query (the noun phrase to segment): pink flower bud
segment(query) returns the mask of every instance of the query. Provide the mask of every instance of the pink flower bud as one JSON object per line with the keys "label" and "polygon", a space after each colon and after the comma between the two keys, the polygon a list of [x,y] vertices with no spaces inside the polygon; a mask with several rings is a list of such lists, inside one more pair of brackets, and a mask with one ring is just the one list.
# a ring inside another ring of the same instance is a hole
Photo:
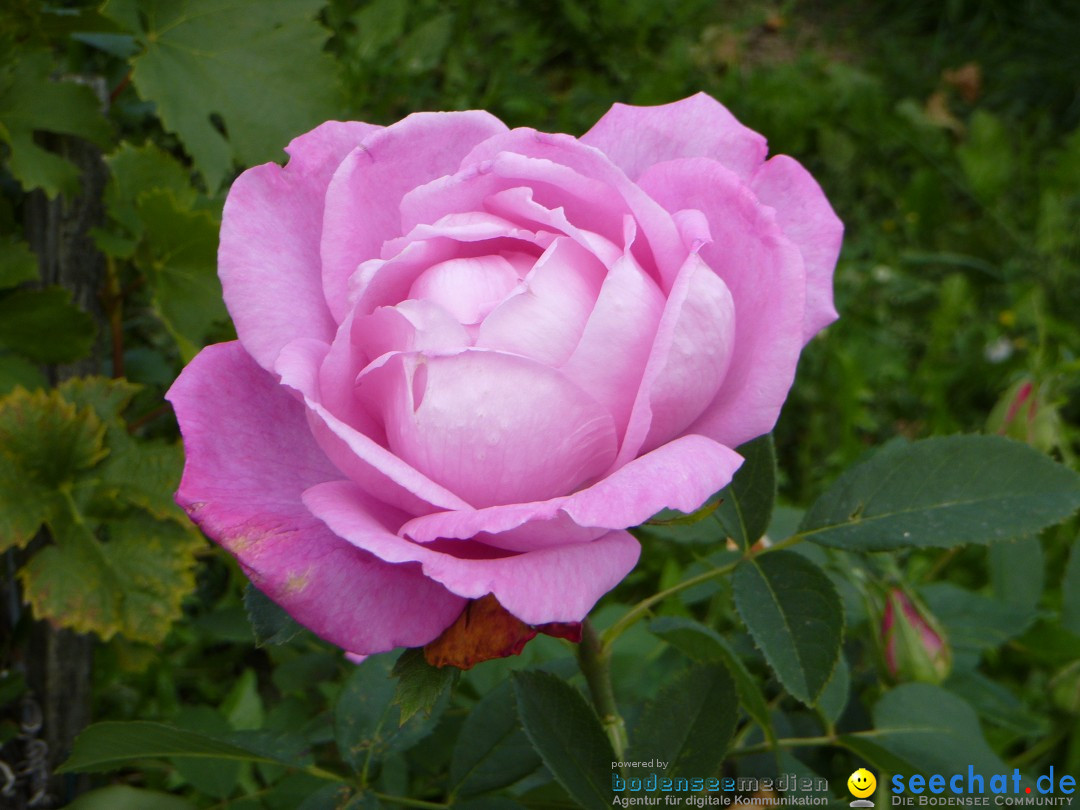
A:
{"label": "pink flower bud", "polygon": [[890,677],[897,681],[917,681],[940,683],[948,675],[951,665],[951,654],[943,632],[930,612],[920,603],[916,603],[901,587],[893,587],[887,592],[881,625],[881,639],[885,666]]}

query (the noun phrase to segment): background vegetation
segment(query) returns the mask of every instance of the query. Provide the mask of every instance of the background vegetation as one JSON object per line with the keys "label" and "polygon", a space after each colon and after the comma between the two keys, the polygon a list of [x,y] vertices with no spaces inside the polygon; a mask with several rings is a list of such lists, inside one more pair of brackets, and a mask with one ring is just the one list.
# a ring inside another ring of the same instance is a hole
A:
{"label": "background vegetation", "polygon": [[[76,807],[365,807],[387,802],[500,808],[574,806],[574,792],[523,735],[509,673],[536,666],[581,684],[569,646],[542,636],[519,658],[480,665],[399,729],[388,656],[358,667],[260,602],[226,554],[202,540],[170,501],[182,458],[163,392],[198,347],[232,336],[215,275],[216,230],[229,181],[245,166],[278,159],[288,139],[330,117],[390,123],[417,109],[486,108],[510,124],[581,134],[614,102],[661,104],[704,89],[814,173],[848,229],[835,287],[841,319],[809,347],[775,436],[779,497],[768,535],[784,538],[842,470],[892,438],[979,432],[1008,434],[1075,468],[1080,415],[1080,50],[1080,6],[1066,0],[759,3],[633,0],[264,0],[109,0],[107,4],[13,0],[0,11],[0,542],[4,602],[0,623],[0,759],[25,766],[23,803],[36,783],[59,799],[94,785]],[[842,663],[816,700],[801,701],[750,641],[726,581],[712,581],[655,605],[660,624],[633,626],[612,646],[616,696],[633,734],[676,694],[732,690],[713,669],[686,669],[690,659],[739,658],[765,709],[732,715],[728,774],[817,773],[830,779],[832,798],[846,803],[844,783],[854,767],[938,772],[958,761],[1080,775],[1080,567],[1076,520],[1015,542],[872,555],[819,549],[808,553],[842,596],[847,631]],[[607,628],[635,602],[729,559],[719,526],[709,518],[693,527],[647,527],[642,565],[599,608],[594,622]],[[901,587],[935,616],[951,648],[952,670],[942,685],[898,685],[881,658],[880,621],[887,587]],[[55,776],[75,730],[94,720],[152,720],[193,732],[186,742],[120,738],[119,773]],[[908,743],[849,734],[927,712],[944,720],[942,732]],[[354,793],[331,777],[355,770],[372,790]],[[702,652],[703,626],[719,632],[726,653]],[[48,672],[68,687],[61,697],[42,695]],[[31,759],[34,739],[49,740],[49,755]],[[37,726],[27,694],[44,705]]]}

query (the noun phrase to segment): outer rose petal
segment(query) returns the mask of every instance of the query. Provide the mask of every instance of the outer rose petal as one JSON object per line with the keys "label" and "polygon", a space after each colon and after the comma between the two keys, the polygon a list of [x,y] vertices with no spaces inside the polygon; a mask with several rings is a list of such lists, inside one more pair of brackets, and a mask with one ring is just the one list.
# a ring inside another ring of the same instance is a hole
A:
{"label": "outer rose petal", "polygon": [[457,170],[462,158],[484,139],[506,131],[506,127],[495,117],[481,111],[442,113],[417,113],[372,135],[343,161],[326,190],[326,218],[321,240],[322,278],[327,302],[337,321],[343,320],[347,309],[348,280],[361,262],[381,256],[382,243],[403,234],[400,212],[401,198],[411,189]]}
{"label": "outer rose petal", "polygon": [[647,168],[657,163],[680,158],[705,157],[718,161],[745,179],[763,162],[767,151],[766,138],[743,125],[721,104],[707,94],[699,93],[694,96],[666,105],[644,107],[616,104],[579,140],[601,150],[632,179],[637,180]]}
{"label": "outer rose petal", "polygon": [[323,200],[328,180],[342,158],[365,137],[380,128],[362,123],[328,122],[293,141],[286,150],[291,158],[284,168],[271,163],[249,169],[234,182],[224,206],[218,262],[225,300],[243,346],[262,367],[270,371],[280,349],[294,339],[309,336],[329,342],[337,329],[323,296],[320,274],[319,241],[323,219]]}
{"label": "outer rose petal", "polygon": [[347,649],[368,653],[427,643],[455,620],[464,602],[421,574],[418,565],[390,565],[337,538],[301,504],[301,494],[307,487],[339,476],[310,436],[301,404],[291,397],[234,342],[205,348],[186,368],[168,393],[181,426],[188,458],[177,499],[204,531],[236,556],[254,583],[301,622],[331,642]]}
{"label": "outer rose petal", "polygon": [[[351,482],[340,481],[320,484],[304,493],[304,503],[338,535],[390,562],[420,561],[425,575],[443,584],[449,591],[473,600],[492,593],[509,612],[528,624],[581,621],[598,599],[622,579],[635,565],[641,548],[627,532],[613,531],[592,542],[570,544],[521,554],[468,559],[456,556],[401,538],[385,528],[401,517],[371,499]],[[461,544],[463,553],[481,544]]]}
{"label": "outer rose petal", "polygon": [[761,202],[776,209],[777,220],[784,232],[799,248],[803,256],[807,279],[806,318],[804,324],[804,341],[808,341],[818,332],[838,317],[833,304],[833,275],[841,245],[844,228],[814,178],[794,159],[781,155],[772,158],[757,169],[751,180],[751,187]]}
{"label": "outer rose petal", "polygon": [[428,512],[433,508],[468,508],[467,504],[454,494],[435,483],[372,439],[332,414],[321,401],[317,375],[331,348],[317,341],[301,340],[291,344],[281,352],[275,370],[281,377],[282,384],[300,393],[308,410],[307,417],[309,428],[319,446],[341,473],[362,485],[369,491],[400,509],[419,514]]}
{"label": "outer rose petal", "polygon": [[592,536],[573,528],[616,529],[640,524],[663,508],[672,508],[689,513],[700,507],[706,499],[727,484],[742,462],[742,457],[730,449],[703,436],[684,436],[632,461],[597,483],[572,495],[541,502],[513,504],[482,509],[446,511],[414,518],[403,525],[399,532],[422,542],[445,538],[466,539],[485,532],[484,543],[501,548],[523,551],[541,548]]}
{"label": "outer rose petal", "polygon": [[706,216],[713,241],[700,247],[700,256],[724,281],[732,294],[736,316],[735,344],[732,360],[717,397],[688,431],[704,434],[732,448],[772,430],[792,382],[802,343],[806,290],[806,276],[800,252],[779,227],[771,209],[763,206],[741,180],[714,160],[686,159],[660,164],[649,169],[640,180],[642,187],[670,210],[698,209]]}

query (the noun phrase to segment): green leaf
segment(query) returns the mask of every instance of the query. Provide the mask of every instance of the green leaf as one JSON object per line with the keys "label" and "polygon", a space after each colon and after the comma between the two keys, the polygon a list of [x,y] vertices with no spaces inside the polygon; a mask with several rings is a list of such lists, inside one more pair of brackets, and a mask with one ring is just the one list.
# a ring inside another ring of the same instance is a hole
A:
{"label": "green leaf", "polygon": [[152,191],[140,195],[137,205],[138,214],[145,227],[144,249],[137,254],[136,261],[146,274],[152,290],[155,309],[178,344],[185,361],[190,360],[207,341],[214,327],[227,319],[216,268],[219,223],[206,211],[183,211],[170,191]]}
{"label": "green leaf", "polygon": [[775,448],[772,435],[768,434],[741,446],[737,450],[745,459],[732,481],[720,494],[721,502],[717,512],[718,517],[728,534],[744,549],[748,548],[764,535],[770,523],[777,492]]}
{"label": "green leaf", "polygon": [[72,192],[77,188],[79,175],[74,165],[61,157],[37,145],[34,138],[36,131],[79,136],[104,146],[110,137],[110,128],[102,113],[102,103],[88,86],[69,81],[54,81],[51,77],[55,69],[53,56],[45,51],[23,50],[0,71],[0,141],[6,142],[10,148],[8,164],[12,173],[26,190],[41,188],[51,198],[62,192]]}
{"label": "green leaf", "polygon": [[[1033,609],[1022,609],[1004,602],[966,590],[950,583],[935,583],[919,589],[919,593],[930,610],[944,628],[949,643],[956,653],[970,652],[975,654],[971,660],[973,666],[977,661],[978,655],[987,650],[999,647],[1009,640],[1019,635],[1033,623],[1038,613]],[[958,656],[954,661],[959,665],[962,661]]]}
{"label": "green leaf", "polygon": [[997,436],[957,436],[927,439],[913,443],[897,442],[846,471],[809,509],[799,531],[811,541],[834,547],[871,551],[910,547],[944,547],[970,543],[985,543],[1019,538],[1060,522],[1080,507],[1080,476],[1026,445]]}
{"label": "green leaf", "polygon": [[57,773],[74,772],[95,772],[113,770],[148,758],[165,757],[181,757],[266,762],[294,765],[294,761],[282,760],[210,735],[153,722],[139,721],[121,722],[109,721],[91,725],[76,737],[70,757],[57,769]]}
{"label": "green leaf", "polygon": [[263,727],[264,713],[262,699],[259,693],[257,679],[253,669],[247,667],[233,685],[221,706],[221,711],[231,728],[238,730],[257,730]]}
{"label": "green leaf", "polygon": [[431,17],[407,35],[401,42],[397,49],[397,53],[400,63],[406,74],[420,74],[434,69],[439,63],[448,46],[453,26],[453,15],[447,11]]}
{"label": "green leaf", "polygon": [[26,598],[36,615],[78,632],[95,632],[105,640],[120,632],[130,638],[155,643],[164,638],[172,622],[179,617],[181,600],[194,586],[194,549],[203,543],[197,534],[176,524],[159,521],[138,513],[108,523],[108,540],[100,541],[81,517],[54,513],[48,523],[57,544],[42,549],[18,572]]}
{"label": "green leaf", "polygon": [[1080,543],[1074,543],[1072,547],[1066,567],[1062,585],[1063,600],[1061,618],[1062,625],[1080,637]]}
{"label": "green leaf", "polygon": [[425,716],[429,716],[439,699],[451,689],[460,671],[453,667],[434,667],[426,662],[422,648],[413,648],[405,651],[397,660],[391,674],[398,679],[393,702],[401,708],[400,722],[404,723],[419,711],[423,711]]}
{"label": "green leaf", "polygon": [[777,551],[746,560],[736,568],[732,580],[736,607],[756,643],[781,682],[791,694],[807,705],[813,705],[830,677],[839,657],[844,623],[843,607],[832,583],[821,569],[801,555],[785,551]]}
{"label": "green leaf", "polygon": [[850,670],[845,658],[841,655],[833,672],[816,702],[816,707],[828,724],[835,724],[843,713],[848,701],[850,688]]}
{"label": "green leaf", "polygon": [[109,216],[124,226],[130,235],[141,235],[142,225],[136,206],[139,196],[148,191],[163,190],[171,192],[178,206],[185,210],[190,209],[197,199],[197,193],[191,182],[191,172],[175,158],[150,142],[139,147],[126,142],[105,159],[110,171],[110,180],[106,187],[104,196]]}
{"label": "green leaf", "polygon": [[133,83],[143,98],[154,102],[165,129],[177,133],[213,192],[221,185],[235,160],[248,166],[277,158],[287,141],[332,117],[337,108],[337,79],[334,61],[323,49],[329,33],[314,21],[324,0],[264,0],[255,14],[249,6],[225,0],[109,0],[103,12],[133,32],[145,50],[133,59]]}
{"label": "green leaf", "polygon": [[991,584],[995,597],[1024,611],[1036,608],[1042,594],[1045,577],[1045,560],[1041,543],[1037,537],[1027,537],[1016,541],[993,544],[987,549]]}
{"label": "green leaf", "polygon": [[30,390],[45,389],[48,384],[38,365],[18,355],[5,353],[0,349],[0,398],[18,387]]}
{"label": "green leaf", "polygon": [[515,673],[513,682],[519,714],[525,733],[544,763],[567,793],[586,810],[610,810],[611,784],[611,761],[616,758],[597,717],[577,690],[555,675],[542,672],[526,671]]}
{"label": "green leaf", "polygon": [[286,644],[304,629],[282,608],[249,582],[245,588],[243,601],[258,646]]}
{"label": "green leaf", "polygon": [[37,257],[24,241],[11,237],[5,237],[0,242],[0,290],[16,286],[24,282],[36,280],[39,276]]}
{"label": "green leaf", "polygon": [[108,453],[103,444],[105,426],[90,408],[77,409],[75,405],[65,401],[57,391],[45,392],[18,389],[0,400],[0,453],[12,461],[30,482],[54,489],[71,482],[77,473],[97,464]]}
{"label": "green leaf", "polygon": [[393,662],[388,655],[370,657],[358,666],[341,691],[334,709],[335,738],[342,758],[353,768],[362,769],[367,761],[379,761],[389,753],[407,749],[431,732],[446,706],[448,695],[444,695],[429,717],[418,714],[403,723],[400,720],[401,711],[393,702],[396,685],[391,676]]}
{"label": "green leaf", "polygon": [[748,670],[724,638],[711,628],[692,620],[679,617],[662,617],[649,624],[649,630],[671,644],[696,661],[707,663],[722,663],[727,666],[735,681],[743,706],[751,717],[760,725],[769,741],[775,740],[769,708],[757,679]]}
{"label": "green leaf", "polygon": [[157,440],[132,438],[123,427],[112,426],[106,439],[111,453],[96,470],[97,502],[106,501],[136,505],[160,519],[170,519],[186,527],[191,525],[184,513],[174,501],[173,495],[179,483],[183,467],[183,451],[179,443],[170,444]]}
{"label": "green leaf", "polygon": [[874,731],[865,735],[887,752],[912,764],[918,773],[966,773],[969,766],[974,767],[974,772],[986,774],[1011,773],[1011,769],[996,755],[984,739],[977,715],[966,702],[940,687],[922,683],[913,683],[900,686],[886,693],[873,708]]}
{"label": "green leaf", "polygon": [[668,682],[634,727],[634,743],[627,755],[627,760],[638,761],[660,758],[668,763],[666,776],[707,777],[716,775],[723,761],[735,726],[738,702],[734,681],[723,664],[699,664]]}
{"label": "green leaf", "polygon": [[89,408],[103,421],[117,421],[141,387],[122,379],[111,379],[99,376],[69,378],[58,385],[57,389],[63,399],[73,404],[80,409]]}
{"label": "green leaf", "polygon": [[505,681],[487,695],[468,712],[453,749],[450,770],[450,782],[454,795],[466,797],[500,789],[513,784],[536,770],[541,762],[521,727],[518,717],[514,693],[509,681]]}
{"label": "green leaf", "polygon": [[1000,197],[1010,183],[1016,154],[1003,123],[985,110],[979,109],[972,116],[966,141],[957,146],[956,154],[976,196],[985,201],[992,201]]}
{"label": "green leaf", "polygon": [[93,346],[97,329],[91,316],[71,303],[71,292],[61,287],[47,287],[43,289],[19,289],[0,297],[0,347],[6,347],[40,363],[58,363],[71,362],[87,355]]}
{"label": "green leaf", "polygon": [[67,810],[195,810],[195,805],[182,798],[168,794],[150,790],[135,788],[124,785],[113,785],[85,793],[67,806]]}
{"label": "green leaf", "polygon": [[377,0],[362,8],[353,16],[352,21],[356,28],[356,33],[353,43],[353,50],[358,59],[366,61],[373,59],[385,48],[399,41],[403,36],[408,5],[397,0]]}

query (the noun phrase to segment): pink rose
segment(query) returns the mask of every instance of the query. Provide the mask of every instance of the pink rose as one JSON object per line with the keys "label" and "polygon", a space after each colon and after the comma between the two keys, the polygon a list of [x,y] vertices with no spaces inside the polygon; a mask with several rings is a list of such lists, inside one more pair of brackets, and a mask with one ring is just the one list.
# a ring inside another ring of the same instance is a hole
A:
{"label": "pink rose", "polygon": [[422,113],[386,127],[330,121],[289,144],[289,163],[252,167],[233,184],[224,211],[218,269],[239,340],[203,349],[169,391],[184,438],[188,461],[177,499],[204,531],[236,556],[255,584],[305,625],[346,650],[362,654],[430,643],[458,618],[468,601],[489,595],[528,626],[576,622],[635,565],[640,547],[627,531],[666,506],[690,512],[728,482],[742,459],[731,449],[773,428],[805,342],[835,318],[830,285],[843,229],[815,181],[796,161],[782,155],[765,161],[766,143],[709,96],[699,95],[657,108],[616,105],[583,138],[508,128],[485,112]]}

